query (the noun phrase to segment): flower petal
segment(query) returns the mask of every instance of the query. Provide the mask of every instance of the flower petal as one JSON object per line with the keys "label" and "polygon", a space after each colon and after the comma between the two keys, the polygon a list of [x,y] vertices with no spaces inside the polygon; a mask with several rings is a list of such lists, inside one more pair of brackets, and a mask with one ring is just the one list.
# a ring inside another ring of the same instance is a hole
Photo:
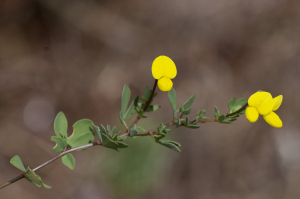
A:
{"label": "flower petal", "polygon": [[259,116],[259,114],[256,108],[254,107],[248,107],[246,110],[245,114],[247,119],[251,122],[254,123],[252,122],[256,122]]}
{"label": "flower petal", "polygon": [[267,123],[274,127],[279,128],[283,127],[282,126],[282,122],[278,115],[272,111],[273,112],[271,112],[268,114],[263,116],[263,117]]}
{"label": "flower petal", "polygon": [[165,91],[170,91],[173,85],[172,81],[168,78],[166,77],[162,77],[162,78],[158,80],[158,86],[160,90]]}
{"label": "flower petal", "polygon": [[177,70],[175,64],[169,57],[165,56],[160,56],[163,57],[164,64],[165,68],[164,76],[169,78],[171,79],[175,78],[177,74]]}
{"label": "flower petal", "polygon": [[262,102],[270,98],[272,98],[271,94],[267,92],[261,91],[259,92],[257,92],[250,96],[248,100],[248,102],[249,106],[256,107],[260,106]]}
{"label": "flower petal", "polygon": [[152,67],[152,74],[155,79],[159,79],[164,76],[165,71],[164,58],[163,56],[161,56],[157,57],[153,62]]}
{"label": "flower petal", "polygon": [[273,111],[276,111],[280,106],[283,100],[283,96],[281,95],[278,96],[273,99],[274,100],[274,104]]}

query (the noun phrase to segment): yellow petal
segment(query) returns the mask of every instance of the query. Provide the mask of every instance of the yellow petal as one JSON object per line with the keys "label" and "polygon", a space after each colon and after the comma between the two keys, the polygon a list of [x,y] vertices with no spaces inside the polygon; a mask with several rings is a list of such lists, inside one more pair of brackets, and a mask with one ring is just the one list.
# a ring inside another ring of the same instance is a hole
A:
{"label": "yellow petal", "polygon": [[281,95],[277,96],[277,97],[272,100],[274,100],[274,104],[273,111],[276,111],[280,106],[282,102],[283,98],[283,97],[284,96]]}
{"label": "yellow petal", "polygon": [[262,92],[257,92],[250,96],[248,100],[248,102],[249,106],[256,107],[260,106],[262,102],[270,98],[272,98],[271,94],[267,92],[261,91]]}
{"label": "yellow petal", "polygon": [[175,78],[177,74],[177,70],[175,64],[170,58],[166,56],[162,56],[164,61],[165,69],[164,76],[169,78],[171,79]]}
{"label": "yellow petal", "polygon": [[164,76],[169,78],[171,79],[175,77],[177,73],[177,71],[176,67],[174,63],[169,57],[165,56],[158,56],[154,61],[152,65],[152,72],[153,76],[155,79],[159,79]]}
{"label": "yellow petal", "polygon": [[159,89],[163,91],[167,91],[171,90],[171,89],[173,85],[172,81],[168,78],[166,77],[164,77],[158,80],[158,85]]}
{"label": "yellow petal", "polygon": [[157,57],[153,62],[152,67],[152,74],[155,79],[161,79],[159,78],[163,77],[165,70],[164,60],[163,56],[161,56]]}
{"label": "yellow petal", "polygon": [[282,126],[282,122],[278,115],[272,111],[273,112],[271,112],[268,114],[263,116],[263,117],[267,123],[274,127],[279,128],[283,127]]}
{"label": "yellow petal", "polygon": [[259,114],[256,108],[254,107],[248,107],[246,110],[245,114],[247,119],[251,122],[254,123],[252,122],[256,122],[259,116]]}

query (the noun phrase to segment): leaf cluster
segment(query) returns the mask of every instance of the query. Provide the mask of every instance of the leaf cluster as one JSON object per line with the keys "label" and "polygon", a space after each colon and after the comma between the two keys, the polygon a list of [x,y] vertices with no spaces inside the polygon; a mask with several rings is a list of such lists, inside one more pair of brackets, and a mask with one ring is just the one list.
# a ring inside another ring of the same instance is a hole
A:
{"label": "leaf cluster", "polygon": [[32,183],[38,187],[44,186],[44,188],[49,189],[52,187],[42,182],[41,177],[35,174],[35,172],[28,167],[26,170],[21,159],[18,155],[15,155],[10,161],[10,163],[20,170],[24,172],[25,177],[28,181]]}
{"label": "leaf cluster", "polygon": [[237,119],[240,115],[245,113],[246,108],[245,108],[242,110],[241,110],[235,114],[231,116],[225,116],[228,114],[234,113],[235,112],[242,108],[247,102],[247,98],[242,98],[236,101],[236,99],[234,96],[228,103],[228,108],[230,109],[227,114],[225,115],[220,115],[219,112],[218,108],[215,105],[215,113],[214,115],[217,120],[221,123],[228,124],[230,124]]}
{"label": "leaf cluster", "polygon": [[122,141],[126,139],[126,136],[121,137],[118,135],[122,132],[120,130],[117,134],[116,131],[116,127],[115,125],[112,129],[109,124],[108,126],[107,124],[107,130],[101,123],[100,128],[94,125],[93,124],[93,128],[98,137],[101,140],[101,144],[105,147],[113,149],[117,151],[118,151],[119,148],[127,148],[128,146],[128,145],[120,141]]}

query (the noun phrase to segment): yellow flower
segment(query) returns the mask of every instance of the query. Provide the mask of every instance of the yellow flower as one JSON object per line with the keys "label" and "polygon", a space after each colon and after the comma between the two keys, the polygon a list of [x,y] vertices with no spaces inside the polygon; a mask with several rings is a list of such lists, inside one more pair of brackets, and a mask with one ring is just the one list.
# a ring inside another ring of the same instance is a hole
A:
{"label": "yellow flower", "polygon": [[248,100],[248,104],[249,106],[246,110],[246,118],[251,122],[256,122],[259,116],[259,114],[262,115],[266,122],[272,126],[277,128],[281,128],[282,126],[282,122],[278,115],[272,111],[276,111],[281,105],[283,98],[282,94],[273,99],[271,94],[267,92],[258,92],[253,94]]}
{"label": "yellow flower", "polygon": [[168,91],[172,89],[173,83],[171,80],[172,79],[177,75],[177,71],[176,67],[174,63],[169,57],[165,56],[159,56],[153,61],[152,68],[152,74],[155,79],[158,79],[158,87],[163,91]]}

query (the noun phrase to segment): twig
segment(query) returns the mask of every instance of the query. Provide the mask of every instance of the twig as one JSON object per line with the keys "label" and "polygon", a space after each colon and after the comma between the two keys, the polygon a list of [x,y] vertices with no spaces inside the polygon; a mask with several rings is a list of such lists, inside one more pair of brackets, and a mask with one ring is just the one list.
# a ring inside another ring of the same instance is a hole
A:
{"label": "twig", "polygon": [[[99,145],[101,145],[101,143],[102,142],[98,141],[96,142],[95,142],[84,145],[70,149],[65,151],[65,150],[51,159],[42,164],[37,167],[33,169],[32,170],[32,171],[36,171],[49,164],[66,154],[77,150],[94,146]],[[24,178],[25,177],[25,173],[22,173],[22,174],[11,180],[1,185],[0,188],[1,189],[15,182]]]}

